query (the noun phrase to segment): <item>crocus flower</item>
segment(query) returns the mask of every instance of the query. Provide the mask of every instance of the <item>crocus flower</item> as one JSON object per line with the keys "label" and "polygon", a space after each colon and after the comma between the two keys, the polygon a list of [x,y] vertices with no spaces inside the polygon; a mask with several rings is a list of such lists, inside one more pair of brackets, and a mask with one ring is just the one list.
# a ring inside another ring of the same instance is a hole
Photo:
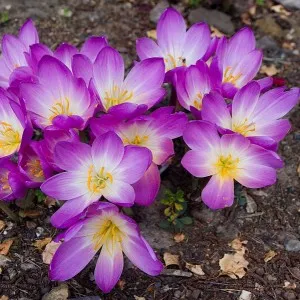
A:
{"label": "crocus flower", "polygon": [[91,119],[90,124],[92,131],[95,136],[98,136],[108,131],[114,131],[122,140],[125,145],[131,145],[148,148],[151,152],[153,157],[153,162],[151,166],[140,180],[133,185],[136,195],[135,202],[142,205],[150,205],[154,200],[160,187],[160,175],[157,166],[162,164],[170,157],[174,154],[174,148],[172,140],[182,135],[184,128],[187,123],[187,118],[185,114],[181,112],[172,114],[173,107],[164,107],[158,109],[146,116],[140,116],[125,122],[116,119],[109,115],[104,115],[100,118],[95,118]]}
{"label": "crocus flower", "polygon": [[245,187],[252,188],[259,188],[274,184],[276,180],[276,168],[282,167],[282,162],[275,153],[253,144],[244,136],[237,134],[226,134],[220,137],[214,124],[204,121],[192,121],[187,125],[183,135],[184,140],[192,150],[188,151],[182,159],[182,164],[191,174],[197,177],[203,177],[212,176],[203,191],[201,196],[204,203],[213,209],[217,209],[227,207],[232,205],[234,198],[234,179]]}
{"label": "crocus flower", "polygon": [[142,60],[153,57],[161,57],[164,59],[166,72],[182,66],[189,66],[196,63],[196,62],[204,57],[209,58],[210,54],[206,55],[208,48],[213,52],[214,50],[214,42],[210,48],[211,42],[210,31],[208,25],[204,23],[195,23],[188,31],[183,17],[178,11],[173,8],[167,8],[159,19],[156,30],[157,34],[157,44],[151,38],[141,38],[137,40],[136,47],[139,58]]}
{"label": "crocus flower", "polygon": [[85,219],[78,222],[68,229],[64,235],[64,242],[60,245],[51,262],[49,275],[52,280],[64,281],[73,277],[81,271],[92,259],[100,250],[100,254],[95,269],[95,280],[100,289],[106,293],[110,292],[120,278],[123,268],[124,263],[123,258],[123,252],[131,261],[134,265],[146,273],[152,276],[156,276],[162,271],[163,267],[162,263],[158,260],[153,250],[141,235],[137,225],[132,219],[119,212],[117,207],[111,204],[105,203],[100,203],[88,210]]}
{"label": "crocus flower", "polygon": [[0,86],[6,88],[9,86],[9,80],[11,75],[16,68],[23,67],[27,67],[28,65],[26,58],[26,54],[29,50],[30,45],[40,42],[37,31],[31,19],[29,19],[24,23],[19,32],[18,37],[8,34],[4,35],[2,41],[2,56],[0,59],[0,67],[1,71],[0,78]]}
{"label": "crocus flower", "polygon": [[186,109],[193,112],[196,116],[200,116],[200,112],[202,108],[202,101],[203,97],[211,91],[212,87],[212,81],[210,77],[210,72],[208,67],[204,61],[198,61],[196,65],[193,65],[185,69],[182,69],[176,73],[176,82],[175,86],[179,103]]}
{"label": "crocus flower", "polygon": [[[100,102],[105,112],[110,112],[114,110],[121,110],[123,114],[132,112],[132,107],[144,106],[145,110],[150,108],[159,101],[160,101],[165,94],[165,91],[162,87],[164,76],[164,64],[162,58],[150,58],[136,64],[131,70],[124,80],[124,61],[120,54],[114,49],[110,47],[105,47],[100,52],[97,57],[93,66],[93,78],[91,87],[99,97]],[[147,77],[145,81],[145,74],[147,74]]]}
{"label": "crocus flower", "polygon": [[59,142],[55,149],[55,163],[62,169],[67,171],[49,178],[42,184],[41,189],[44,193],[54,198],[61,200],[68,200],[51,218],[52,223],[57,227],[61,227],[69,219],[79,214],[88,206],[92,203],[98,200],[103,196],[109,201],[124,206],[130,206],[134,204],[135,194],[132,184],[138,181],[144,174],[150,165],[152,159],[151,152],[145,148],[129,146],[124,146],[121,139],[114,132],[109,132],[95,139],[92,146],[82,143]]}
{"label": "crocus flower", "polygon": [[40,60],[38,67],[38,71],[37,75],[39,79],[39,83],[22,83],[20,86],[20,92],[25,101],[26,107],[29,112],[34,123],[42,129],[48,126],[53,125],[62,129],[76,128],[80,129],[84,128],[88,119],[93,115],[96,105],[90,98],[88,90],[83,80],[75,78],[67,67],[61,62],[55,58],[47,55]]}
{"label": "crocus flower", "polygon": [[45,180],[53,175],[53,170],[47,161],[44,155],[43,146],[43,141],[31,141],[30,144],[19,153],[19,163],[18,163],[21,174],[22,173],[27,177],[25,182],[28,187],[32,188],[36,188],[40,186]]}
{"label": "crocus flower", "polygon": [[278,142],[284,138],[291,126],[288,120],[284,119],[280,119],[285,115],[297,104],[299,97],[299,88],[294,88],[285,92],[285,88],[277,88],[260,95],[260,88],[259,84],[255,82],[251,82],[238,91],[235,96],[232,103],[231,114],[229,111],[226,103],[223,97],[217,93],[212,93],[206,96],[203,101],[202,118],[219,126],[223,134],[224,132],[231,133],[236,132],[248,138],[253,142],[267,148],[275,150]]}
{"label": "crocus flower", "polygon": [[220,88],[223,96],[232,99],[237,90],[244,86],[254,78],[260,68],[262,60],[262,51],[255,49],[255,37],[253,31],[248,27],[242,29],[229,39],[225,37],[219,40],[215,56],[211,64],[212,78],[214,78],[215,86]]}
{"label": "crocus flower", "polygon": [[18,166],[14,163],[8,158],[2,158],[0,161],[0,199],[5,201],[9,201],[20,198],[24,197],[26,193],[27,189],[25,185],[25,176],[18,170]]}
{"label": "crocus flower", "polygon": [[0,88],[0,158],[11,155],[20,150],[21,144],[25,144],[30,140],[32,131],[30,130],[28,122],[24,111],[19,104],[11,100],[7,96],[7,92]]}

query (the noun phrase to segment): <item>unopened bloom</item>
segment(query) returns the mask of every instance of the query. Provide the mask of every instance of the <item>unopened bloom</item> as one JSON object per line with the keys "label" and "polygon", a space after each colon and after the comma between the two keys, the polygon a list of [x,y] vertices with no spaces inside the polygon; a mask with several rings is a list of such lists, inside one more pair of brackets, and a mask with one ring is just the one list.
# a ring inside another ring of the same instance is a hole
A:
{"label": "unopened bloom", "polygon": [[105,112],[111,112],[111,110],[119,109],[127,111],[131,111],[129,108],[141,106],[145,107],[145,110],[150,108],[159,101],[160,101],[165,94],[165,90],[162,86],[164,78],[164,64],[162,58],[155,58],[147,59],[135,65],[124,79],[124,61],[120,54],[114,49],[110,47],[105,47],[100,52],[97,57],[93,66],[93,81],[92,86],[95,92],[99,97],[100,102]]}
{"label": "unopened bloom", "polygon": [[132,219],[119,212],[117,207],[111,204],[105,203],[100,203],[91,207],[87,210],[85,219],[76,223],[65,232],[64,237],[64,241],[57,250],[52,260],[50,267],[50,279],[62,281],[70,279],[79,273],[92,259],[100,250],[100,254],[96,266],[94,275],[96,283],[103,292],[108,293],[117,283],[122,273],[124,263],[123,258],[123,252],[131,261],[134,265],[149,275],[156,276],[162,271],[163,267],[162,263],[158,260],[153,250],[141,235],[137,225]]}
{"label": "unopened bloom", "polygon": [[197,177],[203,177],[212,176],[201,195],[203,202],[211,208],[216,209],[227,207],[232,205],[234,198],[234,180],[249,188],[259,188],[274,184],[276,181],[276,168],[282,167],[282,162],[275,153],[253,144],[244,136],[237,134],[226,134],[220,137],[214,124],[204,121],[192,121],[187,125],[183,135],[184,140],[192,150],[188,151],[182,159],[183,166],[193,175]]}
{"label": "unopened bloom", "polygon": [[185,114],[181,112],[172,114],[173,107],[164,107],[156,110],[150,114],[137,117],[126,122],[116,119],[109,115],[104,115],[100,118],[93,118],[90,123],[91,128],[94,135],[98,136],[107,131],[114,131],[122,140],[125,145],[131,145],[148,148],[151,152],[153,157],[153,163],[141,179],[133,185],[135,190],[136,196],[135,202],[142,205],[150,205],[154,200],[157,194],[160,184],[160,175],[157,166],[162,164],[175,153],[172,139],[174,139],[182,135],[182,133],[188,120]]}
{"label": "unopened bloom", "polygon": [[223,96],[228,98],[232,98],[238,89],[239,89],[245,85],[253,79],[257,73],[261,65],[262,59],[262,52],[256,49],[254,32],[248,27],[242,29],[229,39],[225,37],[220,40],[216,51],[216,55],[213,60],[211,65],[212,77],[214,79],[216,87],[220,88]]}
{"label": "unopened bloom", "polygon": [[108,132],[95,139],[92,146],[82,143],[59,142],[55,149],[55,161],[58,167],[66,171],[50,178],[42,184],[41,189],[44,193],[54,198],[61,200],[68,200],[52,217],[51,221],[55,226],[60,227],[67,220],[79,214],[88,206],[92,203],[98,200],[103,196],[109,201],[124,206],[130,206],[134,204],[135,194],[132,184],[138,181],[144,174],[150,165],[152,159],[151,152],[145,148],[129,146],[124,146],[121,139],[114,132]]}
{"label": "unopened bloom", "polygon": [[157,44],[151,38],[138,38],[136,47],[139,58],[142,60],[153,57],[161,57],[164,59],[166,72],[174,69],[178,67],[187,66],[194,64],[205,56],[207,59],[210,55],[205,55],[208,49],[213,51],[215,47],[210,47],[211,43],[210,31],[208,25],[204,23],[198,23],[193,25],[188,31],[184,19],[180,13],[173,8],[167,8],[161,16],[158,22],[156,31],[157,33]]}
{"label": "unopened bloom", "polygon": [[28,123],[24,111],[20,106],[20,105],[13,101],[8,98],[4,90],[0,89],[0,158],[12,155],[20,149],[21,145],[26,143],[31,137],[31,130],[27,131]]}
{"label": "unopened bloom", "polygon": [[2,158],[0,161],[0,200],[9,201],[20,198],[24,197],[26,193],[27,189],[25,183],[25,176],[18,170],[18,166],[14,163],[8,158]]}
{"label": "unopened bloom", "polygon": [[0,86],[6,88],[9,86],[9,81],[10,77],[14,70],[20,67],[27,67],[28,63],[26,59],[26,53],[28,53],[30,45],[40,42],[37,31],[31,19],[29,19],[24,23],[19,32],[18,38],[12,35],[7,34],[3,36],[2,43],[2,56],[0,59],[0,67],[1,71],[0,78]]}
{"label": "unopened bloom", "polygon": [[83,80],[75,78],[67,67],[63,63],[51,56],[44,56],[40,61],[38,65],[38,75],[39,83],[22,83],[20,87],[21,94],[25,101],[26,107],[30,114],[33,121],[38,127],[43,128],[51,125],[55,125],[59,128],[64,129],[74,128],[83,129],[87,121],[93,114],[96,105],[91,101],[88,90]]}
{"label": "unopened bloom", "polygon": [[255,82],[251,82],[238,91],[235,96],[232,103],[231,114],[229,111],[226,103],[223,97],[217,93],[212,93],[206,96],[203,101],[202,118],[219,126],[222,132],[232,133],[236,132],[248,138],[253,142],[267,148],[275,149],[279,141],[283,139],[291,127],[290,122],[286,119],[280,119],[290,111],[297,103],[299,99],[299,88],[294,88],[285,92],[285,88],[277,88],[260,95],[260,88],[259,84]]}

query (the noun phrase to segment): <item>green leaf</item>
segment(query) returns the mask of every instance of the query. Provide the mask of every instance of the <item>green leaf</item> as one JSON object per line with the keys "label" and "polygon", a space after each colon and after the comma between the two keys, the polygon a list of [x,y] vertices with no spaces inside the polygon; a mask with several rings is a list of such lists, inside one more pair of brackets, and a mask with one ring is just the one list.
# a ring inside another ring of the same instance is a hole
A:
{"label": "green leaf", "polygon": [[165,220],[164,220],[159,223],[159,227],[165,229],[169,229],[171,225],[169,221]]}
{"label": "green leaf", "polygon": [[193,223],[193,219],[190,217],[183,217],[177,220],[181,220],[179,221],[186,225],[191,225]]}
{"label": "green leaf", "polygon": [[175,209],[178,211],[182,211],[183,209],[183,205],[178,203],[175,203]]}
{"label": "green leaf", "polygon": [[167,207],[164,211],[165,216],[168,216],[168,218],[171,214],[171,208],[169,207]]}

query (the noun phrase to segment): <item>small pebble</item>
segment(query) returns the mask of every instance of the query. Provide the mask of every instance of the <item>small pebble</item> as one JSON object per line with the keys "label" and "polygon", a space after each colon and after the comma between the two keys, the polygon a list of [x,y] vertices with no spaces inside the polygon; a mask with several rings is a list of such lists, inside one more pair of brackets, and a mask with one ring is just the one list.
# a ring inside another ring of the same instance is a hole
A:
{"label": "small pebble", "polygon": [[44,229],[41,227],[37,227],[36,230],[36,236],[39,237],[44,233]]}
{"label": "small pebble", "polygon": [[257,268],[256,271],[257,274],[261,276],[265,274],[263,273],[265,273],[264,268]]}
{"label": "small pebble", "polygon": [[292,240],[289,240],[284,244],[285,248],[287,251],[296,252],[300,251],[300,241],[295,239],[290,239]]}
{"label": "small pebble", "polygon": [[295,293],[291,291],[286,291],[283,296],[284,298],[284,299],[288,300],[292,300],[296,299]]}
{"label": "small pebble", "polygon": [[175,290],[174,296],[175,298],[179,299],[181,295],[181,293],[178,289],[176,292]]}

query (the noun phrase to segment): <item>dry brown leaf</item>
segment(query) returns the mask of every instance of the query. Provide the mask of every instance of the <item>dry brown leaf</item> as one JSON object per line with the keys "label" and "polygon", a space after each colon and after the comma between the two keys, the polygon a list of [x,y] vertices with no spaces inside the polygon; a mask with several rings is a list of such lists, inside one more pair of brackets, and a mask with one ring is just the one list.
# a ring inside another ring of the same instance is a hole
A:
{"label": "dry brown leaf", "polygon": [[42,253],[42,259],[45,264],[50,264],[55,253],[59,246],[60,246],[61,242],[55,243],[57,242],[51,241],[50,243],[46,245],[45,249]]}
{"label": "dry brown leaf", "polygon": [[32,218],[36,218],[42,215],[42,211],[36,210],[20,210],[19,212],[19,216],[23,218],[28,217]]}
{"label": "dry brown leaf", "polygon": [[122,291],[124,289],[126,282],[125,280],[120,279],[117,284],[117,285]]}
{"label": "dry brown leaf", "polygon": [[134,299],[137,300],[147,300],[143,297],[141,297],[134,295]]}
{"label": "dry brown leaf", "polygon": [[226,36],[225,34],[215,27],[214,26],[210,26],[211,32],[212,37],[221,37]]}
{"label": "dry brown leaf", "polygon": [[278,13],[282,16],[286,17],[291,15],[291,13],[286,10],[282,5],[278,4],[279,5],[273,5],[270,9],[275,12]]}
{"label": "dry brown leaf", "polygon": [[283,288],[290,289],[296,289],[297,287],[296,283],[292,283],[288,281],[284,281],[284,285]]}
{"label": "dry brown leaf", "polygon": [[155,29],[147,31],[147,36],[152,39],[156,40],[157,38],[157,34]]}
{"label": "dry brown leaf", "polygon": [[279,68],[278,70],[274,64],[269,65],[271,66],[264,65],[261,67],[260,72],[260,73],[265,74],[269,76],[273,76],[279,73],[280,72]]}
{"label": "dry brown leaf", "polygon": [[283,41],[282,47],[285,49],[292,50],[296,49],[296,43],[294,42],[289,42],[285,41],[284,43]]}
{"label": "dry brown leaf", "polygon": [[41,250],[48,244],[52,241],[52,238],[45,238],[41,240],[36,240],[33,244],[33,246],[39,249],[40,250]]}
{"label": "dry brown leaf", "polygon": [[3,295],[2,295],[0,299],[1,300],[9,300],[9,298],[7,296]]}
{"label": "dry brown leaf", "polygon": [[265,254],[264,261],[264,262],[268,262],[269,261],[277,255],[277,253],[275,251],[271,250],[270,250]]}
{"label": "dry brown leaf", "polygon": [[50,207],[55,206],[56,202],[57,201],[53,198],[48,196],[46,197],[44,202],[46,206],[50,208]]}
{"label": "dry brown leaf", "polygon": [[205,274],[202,269],[201,265],[195,265],[188,263],[186,263],[186,268],[190,270],[193,273],[197,275],[204,276],[202,275],[206,275]]}
{"label": "dry brown leaf", "polygon": [[255,16],[256,12],[256,5],[254,5],[250,7],[248,11],[251,16]]}
{"label": "dry brown leaf", "polygon": [[231,241],[228,245],[233,249],[237,251],[237,252],[240,251],[244,254],[247,249],[245,246],[248,242],[247,240],[243,241],[242,241],[238,238],[234,239],[232,242]]}
{"label": "dry brown leaf", "polygon": [[249,263],[244,257],[243,253],[239,252],[238,252],[234,254],[225,254],[223,258],[219,260],[219,265],[221,269],[221,274],[223,275],[227,275],[233,279],[243,278],[246,273],[246,270]]}
{"label": "dry brown leaf", "polygon": [[163,258],[166,266],[173,265],[179,265],[179,255],[174,255],[170,253],[166,252],[165,251]]}
{"label": "dry brown leaf", "polygon": [[6,225],[4,221],[0,220],[0,230],[1,232],[2,228],[3,230]]}
{"label": "dry brown leaf", "polygon": [[251,25],[252,24],[250,16],[248,12],[244,12],[246,13],[242,13],[241,16],[241,20],[244,24],[249,25]]}
{"label": "dry brown leaf", "polygon": [[176,243],[180,243],[180,242],[184,241],[185,237],[186,236],[182,233],[178,233],[174,235],[174,239]]}
{"label": "dry brown leaf", "polygon": [[3,255],[7,255],[12,244],[13,244],[13,240],[8,240],[4,241],[4,242],[0,244],[0,254]]}

